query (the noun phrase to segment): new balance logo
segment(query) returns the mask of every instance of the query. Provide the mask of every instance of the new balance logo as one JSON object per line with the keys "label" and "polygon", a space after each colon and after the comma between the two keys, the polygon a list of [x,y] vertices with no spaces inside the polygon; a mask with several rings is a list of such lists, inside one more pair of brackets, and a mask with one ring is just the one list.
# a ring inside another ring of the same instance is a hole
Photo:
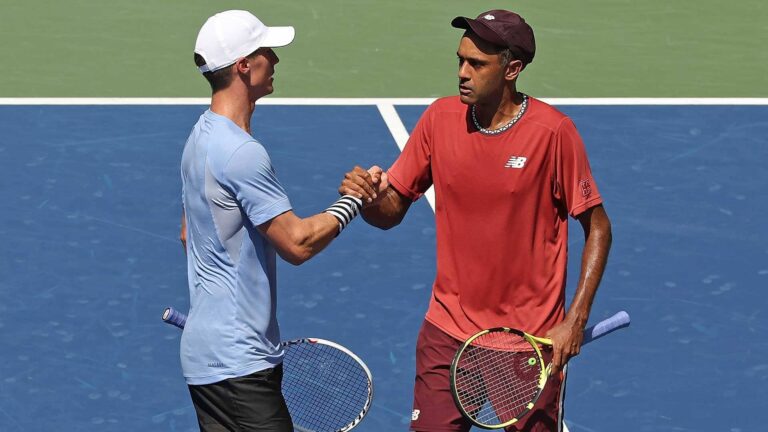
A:
{"label": "new balance logo", "polygon": [[420,413],[420,410],[416,409],[415,408],[412,412],[411,420],[413,421],[417,421],[419,417]]}
{"label": "new balance logo", "polygon": [[505,163],[505,168],[514,168],[519,169],[524,167],[527,160],[527,158],[526,157],[518,156],[511,156],[509,160]]}

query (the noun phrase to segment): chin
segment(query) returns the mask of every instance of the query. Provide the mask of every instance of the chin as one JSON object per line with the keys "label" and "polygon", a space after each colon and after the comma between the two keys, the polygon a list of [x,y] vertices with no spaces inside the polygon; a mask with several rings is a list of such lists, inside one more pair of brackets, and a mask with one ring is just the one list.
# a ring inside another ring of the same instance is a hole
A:
{"label": "chin", "polygon": [[460,94],[460,101],[465,104],[468,105],[472,105],[476,103],[476,99],[470,96]]}
{"label": "chin", "polygon": [[273,93],[274,91],[273,87],[272,86],[268,86],[261,89],[259,98],[261,98],[269,95]]}

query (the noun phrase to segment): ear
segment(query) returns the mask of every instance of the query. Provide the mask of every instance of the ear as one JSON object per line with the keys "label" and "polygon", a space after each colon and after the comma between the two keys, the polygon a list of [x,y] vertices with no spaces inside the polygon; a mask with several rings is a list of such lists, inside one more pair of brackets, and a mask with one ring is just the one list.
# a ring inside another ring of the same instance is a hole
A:
{"label": "ear", "polygon": [[239,59],[234,63],[234,69],[235,69],[237,73],[243,74],[247,74],[250,70],[251,66],[249,62],[248,58],[244,57]]}
{"label": "ear", "polygon": [[515,80],[523,69],[523,64],[521,60],[512,59],[508,62],[505,68],[505,72],[504,76],[506,80],[510,81]]}

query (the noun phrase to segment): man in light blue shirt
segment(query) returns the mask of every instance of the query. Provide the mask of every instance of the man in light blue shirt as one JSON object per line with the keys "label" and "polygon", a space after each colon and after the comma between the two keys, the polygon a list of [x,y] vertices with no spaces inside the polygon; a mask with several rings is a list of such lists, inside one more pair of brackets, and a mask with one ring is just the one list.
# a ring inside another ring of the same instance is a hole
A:
{"label": "man in light blue shirt", "polygon": [[295,215],[284,189],[277,178],[266,148],[251,136],[251,119],[256,100],[273,92],[274,66],[280,61],[272,48],[288,45],[294,38],[293,27],[268,27],[247,11],[226,11],[209,18],[200,30],[195,47],[195,62],[212,88],[211,106],[199,119],[185,145],[181,166],[184,212],[181,237],[187,251],[190,309],[181,343],[182,367],[202,431],[292,431],[292,425],[280,388],[283,356],[276,314],[276,254],[295,265],[306,261],[326,247],[357,214],[362,206],[359,196],[344,196],[322,213],[303,219]]}

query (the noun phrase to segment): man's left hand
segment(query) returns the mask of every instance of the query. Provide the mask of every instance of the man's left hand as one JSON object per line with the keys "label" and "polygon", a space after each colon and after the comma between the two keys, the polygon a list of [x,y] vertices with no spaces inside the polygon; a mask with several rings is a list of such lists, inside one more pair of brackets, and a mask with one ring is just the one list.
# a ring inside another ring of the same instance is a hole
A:
{"label": "man's left hand", "polygon": [[581,323],[567,315],[565,320],[549,330],[546,337],[552,340],[553,344],[553,355],[550,374],[554,374],[559,372],[563,368],[570,358],[579,354],[583,337],[584,324]]}

